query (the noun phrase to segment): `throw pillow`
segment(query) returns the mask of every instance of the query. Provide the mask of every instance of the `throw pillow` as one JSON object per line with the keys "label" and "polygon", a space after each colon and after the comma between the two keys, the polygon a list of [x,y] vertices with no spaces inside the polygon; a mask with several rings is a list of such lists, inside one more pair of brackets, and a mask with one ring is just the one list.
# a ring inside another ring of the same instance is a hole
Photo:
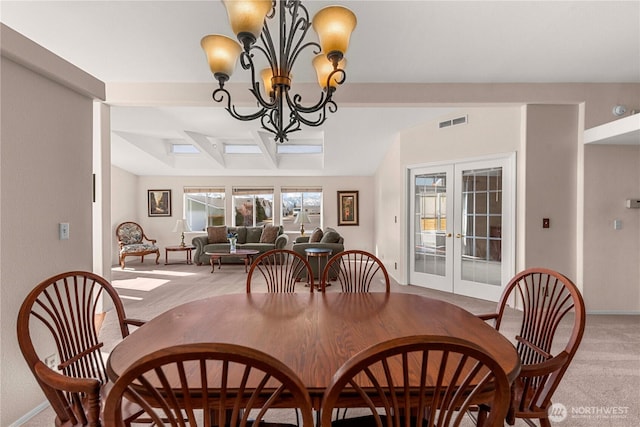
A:
{"label": "throw pillow", "polygon": [[[234,227],[234,231],[237,233],[238,239],[238,244],[243,244],[247,243],[247,230],[245,226],[237,226],[239,227]],[[231,231],[231,227],[230,230],[228,231]]]}
{"label": "throw pillow", "polygon": [[320,242],[323,236],[323,232],[322,229],[318,228],[315,228],[311,234],[309,241],[311,243],[316,242]]}
{"label": "throw pillow", "polygon": [[266,226],[265,226],[262,232],[260,240],[260,243],[267,243],[274,244],[279,233],[279,227],[277,226],[272,225],[268,225]]}
{"label": "throw pillow", "polygon": [[247,232],[246,243],[259,243],[262,235],[263,227],[247,227]]}
{"label": "throw pillow", "polygon": [[207,227],[208,241],[209,244],[220,243],[227,243],[227,226],[213,226],[211,227]]}
{"label": "throw pillow", "polygon": [[323,243],[338,243],[340,239],[340,234],[335,231],[326,231],[323,236],[320,242]]}

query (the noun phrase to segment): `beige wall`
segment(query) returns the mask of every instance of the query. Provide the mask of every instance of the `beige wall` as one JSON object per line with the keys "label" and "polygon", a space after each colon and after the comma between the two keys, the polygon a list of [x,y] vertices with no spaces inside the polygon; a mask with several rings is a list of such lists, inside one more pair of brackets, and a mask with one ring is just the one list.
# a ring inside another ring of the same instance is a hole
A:
{"label": "beige wall", "polygon": [[[297,186],[320,186],[323,190],[323,227],[334,227],[344,236],[346,249],[374,250],[374,237],[373,232],[375,215],[374,208],[374,177],[204,177],[136,176],[113,167],[112,178],[113,187],[112,204],[112,227],[114,231],[119,223],[125,221],[134,221],[140,224],[148,237],[157,239],[157,243],[161,248],[162,259],[164,259],[164,246],[179,244],[179,234],[171,232],[177,220],[183,218],[183,190],[184,186],[205,187],[210,186],[215,187],[224,186],[229,195],[233,186],[274,187],[274,201],[280,201],[280,187],[289,186],[293,183]],[[337,191],[350,191],[359,190],[359,226],[337,226]],[[148,217],[147,212],[147,193],[148,189],[170,189],[172,194],[172,217]],[[113,240],[113,265],[117,264],[117,241]],[[230,224],[231,200],[227,199],[227,223]],[[275,202],[275,219],[280,217],[280,204]],[[187,233],[184,241],[189,242],[192,237],[197,234]],[[289,236],[291,242],[297,236]]]}
{"label": "beige wall", "polygon": [[[585,148],[584,273],[584,296],[589,311],[606,312],[629,312],[638,313],[640,309],[640,209],[629,209],[625,207],[626,199],[640,199],[640,146],[624,146],[587,144]],[[622,229],[614,231],[613,220],[622,220]]]}
{"label": "beige wall", "polygon": [[385,265],[389,274],[397,280],[404,265],[402,261],[404,257],[402,251],[404,214],[402,194],[406,192],[404,188],[404,174],[398,172],[402,170],[400,162],[400,138],[397,137],[379,167],[375,177],[376,195],[375,199],[376,223],[375,232],[376,240],[375,253]]}
{"label": "beige wall", "polygon": [[[526,168],[524,179],[524,212],[519,217],[524,225],[524,251],[521,258],[524,262],[518,269],[532,267],[547,267],[561,272],[576,282],[576,252],[577,194],[578,106],[528,105],[526,111],[526,129],[524,157]],[[546,229],[542,228],[542,218],[550,218],[550,228]]]}
{"label": "beige wall", "polygon": [[[93,85],[97,81],[58,59],[2,26],[2,56],[0,64],[0,192],[1,196],[0,215],[0,315],[1,319],[0,384],[0,425],[8,426],[46,400],[19,351],[15,332],[18,309],[29,291],[39,282],[64,270],[92,270],[92,100],[81,88],[64,86],[64,80],[80,82],[91,80]],[[67,221],[70,225],[70,240],[58,240],[58,225]],[[42,66],[51,70],[64,70],[64,79],[54,79],[48,74],[39,72]],[[16,45],[25,46],[25,57],[16,57]]]}
{"label": "beige wall", "polygon": [[137,206],[139,202],[138,197],[146,198],[146,192],[143,196],[138,194],[138,176],[137,176],[112,165],[111,170],[111,206],[110,243],[111,265],[118,265],[118,245],[115,236],[115,230],[118,224],[127,221],[137,221],[141,215],[138,212]]}
{"label": "beige wall", "polygon": [[[588,312],[640,312],[640,211],[624,208],[624,199],[640,197],[640,147],[631,147],[588,145],[584,150],[584,166],[582,162],[582,106],[577,105],[529,105],[515,108],[482,108],[462,109],[451,117],[468,114],[469,123],[442,133],[437,127],[438,122],[448,117],[402,132],[399,141],[393,144],[376,173],[376,189],[377,228],[376,249],[385,258],[387,267],[399,262],[398,270],[389,267],[389,273],[401,283],[407,283],[408,277],[404,261],[407,257],[407,167],[430,163],[447,162],[505,152],[516,152],[518,185],[516,231],[516,271],[533,266],[545,266],[559,270],[572,278],[583,291]],[[613,219],[622,219],[623,230],[613,230]],[[542,229],[542,218],[550,218],[550,229]],[[399,225],[393,224],[393,218],[399,210]],[[577,209],[584,204],[584,211]]]}
{"label": "beige wall", "polygon": [[[379,224],[379,230],[389,226],[398,233],[388,239],[377,238],[377,249],[385,258],[388,267],[398,262],[398,268],[389,268],[389,273],[400,283],[406,284],[408,280],[407,262],[408,258],[407,239],[409,228],[408,222],[407,179],[409,168],[433,163],[450,162],[483,157],[493,154],[518,153],[521,143],[521,107],[485,108],[461,109],[457,112],[421,126],[401,132],[399,142],[393,145],[376,174],[377,192],[385,197],[377,201],[378,217],[386,219],[386,224]],[[440,121],[461,116],[468,115],[468,124],[441,129],[437,126]],[[389,222],[398,216],[398,224],[390,226]]]}

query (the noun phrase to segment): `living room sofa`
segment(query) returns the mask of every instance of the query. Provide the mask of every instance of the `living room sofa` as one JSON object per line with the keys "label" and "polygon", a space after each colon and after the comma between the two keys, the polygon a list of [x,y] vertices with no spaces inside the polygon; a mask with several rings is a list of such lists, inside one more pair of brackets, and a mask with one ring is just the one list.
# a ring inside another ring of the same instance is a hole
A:
{"label": "living room sofa", "polygon": [[[192,239],[192,245],[195,246],[194,262],[198,265],[210,264],[210,256],[205,252],[228,252],[230,248],[230,244],[227,237],[231,233],[237,235],[237,250],[248,249],[257,250],[261,253],[274,249],[283,249],[288,242],[288,236],[284,234],[282,226],[268,226],[249,227],[243,226],[234,227],[222,226],[207,227],[207,236],[199,236]],[[221,263],[234,263],[243,262],[242,257],[221,257]]]}
{"label": "living room sofa", "polygon": [[[296,239],[293,245],[292,250],[306,258],[306,254],[305,249],[314,248],[331,249],[331,256],[333,256],[340,252],[344,251],[344,239],[334,228],[326,227],[324,231],[319,228],[314,229],[310,235],[306,236],[301,236]],[[318,271],[318,260],[311,260],[310,263],[314,276],[314,281],[319,281],[322,271]],[[324,263],[319,268],[324,269]]]}

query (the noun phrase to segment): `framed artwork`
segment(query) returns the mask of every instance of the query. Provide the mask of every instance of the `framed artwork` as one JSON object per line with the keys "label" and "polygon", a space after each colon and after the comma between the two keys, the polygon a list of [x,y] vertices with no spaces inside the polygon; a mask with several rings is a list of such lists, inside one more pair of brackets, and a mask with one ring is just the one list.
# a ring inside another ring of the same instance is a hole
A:
{"label": "framed artwork", "polygon": [[358,191],[338,191],[338,226],[360,225],[359,224]]}
{"label": "framed artwork", "polygon": [[148,217],[171,217],[171,190],[148,190]]}

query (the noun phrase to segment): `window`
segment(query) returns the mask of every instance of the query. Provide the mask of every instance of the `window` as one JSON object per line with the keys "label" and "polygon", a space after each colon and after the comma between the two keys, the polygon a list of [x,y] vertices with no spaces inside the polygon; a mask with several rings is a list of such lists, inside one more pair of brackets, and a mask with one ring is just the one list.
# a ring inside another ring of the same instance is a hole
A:
{"label": "window", "polygon": [[225,188],[184,188],[184,189],[185,213],[185,217],[192,231],[205,231],[207,226],[221,225],[225,224]]}
{"label": "window", "polygon": [[300,211],[304,211],[309,222],[304,223],[304,229],[310,231],[317,227],[322,227],[321,219],[322,217],[322,189],[317,187],[299,188],[290,188],[284,187],[281,189],[282,211],[282,223],[285,232],[299,232],[301,224],[295,222]]}
{"label": "window", "polygon": [[232,199],[234,211],[233,222],[233,226],[259,226],[267,224],[273,224],[273,188],[233,188],[233,194]]}

